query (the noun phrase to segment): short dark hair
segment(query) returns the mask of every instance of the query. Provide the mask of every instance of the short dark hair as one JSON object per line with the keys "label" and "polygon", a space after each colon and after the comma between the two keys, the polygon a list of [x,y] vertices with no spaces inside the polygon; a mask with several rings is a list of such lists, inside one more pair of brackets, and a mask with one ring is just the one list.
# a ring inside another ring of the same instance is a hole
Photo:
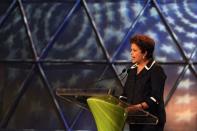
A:
{"label": "short dark hair", "polygon": [[146,58],[149,59],[153,58],[153,55],[155,43],[153,39],[146,35],[136,34],[138,35],[133,36],[130,40],[130,44],[131,44],[135,43],[140,49],[142,52],[143,53],[145,53],[147,50],[147,53]]}

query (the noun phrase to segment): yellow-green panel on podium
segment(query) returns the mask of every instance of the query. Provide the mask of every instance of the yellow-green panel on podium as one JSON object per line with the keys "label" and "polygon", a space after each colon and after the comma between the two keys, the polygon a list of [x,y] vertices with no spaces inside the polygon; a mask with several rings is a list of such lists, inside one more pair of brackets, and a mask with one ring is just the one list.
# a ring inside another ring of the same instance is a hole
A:
{"label": "yellow-green panel on podium", "polygon": [[94,117],[98,131],[122,131],[124,127],[126,118],[127,118],[127,113],[125,113],[124,108],[118,105],[119,101],[118,99],[110,95],[105,95],[107,96],[92,97],[88,98],[87,101],[90,109]]}

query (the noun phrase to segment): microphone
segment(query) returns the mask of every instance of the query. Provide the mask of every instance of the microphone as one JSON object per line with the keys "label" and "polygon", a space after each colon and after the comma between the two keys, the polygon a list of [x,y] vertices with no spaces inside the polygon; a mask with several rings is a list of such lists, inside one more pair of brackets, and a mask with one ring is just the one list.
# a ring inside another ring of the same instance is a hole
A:
{"label": "microphone", "polygon": [[121,70],[123,71],[117,76],[120,76],[124,73],[126,72],[127,74],[129,72],[130,68],[125,68]]}
{"label": "microphone", "polygon": [[[96,83],[100,81],[110,79],[115,78],[115,76],[111,76],[113,77],[102,78],[96,81]],[[117,77],[121,76],[123,73],[127,72],[128,74],[128,69],[126,68],[124,68],[121,73],[117,75]],[[121,80],[122,80],[122,79],[121,78]]]}
{"label": "microphone", "polygon": [[122,72],[125,71],[123,72],[128,72],[123,76],[124,77],[120,79],[121,81],[126,78],[126,75],[127,77],[130,70],[130,68],[126,69],[125,67]]}
{"label": "microphone", "polygon": [[[126,75],[127,77],[130,70],[130,68],[124,68],[120,74],[117,76],[121,76],[123,73],[127,72],[126,73],[120,80],[121,81],[126,78]],[[108,94],[114,96],[115,92],[115,89],[114,88],[110,88],[108,92]]]}
{"label": "microphone", "polygon": [[[99,86],[96,84],[99,84],[101,87],[102,83],[100,85],[99,82],[106,80],[109,80],[114,78],[122,76],[125,72],[127,72],[126,75],[125,74],[123,79],[122,78],[119,80],[123,80],[127,75],[128,71],[128,68],[123,68],[125,69],[122,69],[121,73],[116,76],[105,77],[97,80],[98,81],[95,81],[88,85],[91,86],[89,85],[94,85],[95,87]],[[114,94],[113,91],[114,93],[114,89],[110,88],[107,94]]]}
{"label": "microphone", "polygon": [[129,69],[124,68],[120,74],[124,73]]}

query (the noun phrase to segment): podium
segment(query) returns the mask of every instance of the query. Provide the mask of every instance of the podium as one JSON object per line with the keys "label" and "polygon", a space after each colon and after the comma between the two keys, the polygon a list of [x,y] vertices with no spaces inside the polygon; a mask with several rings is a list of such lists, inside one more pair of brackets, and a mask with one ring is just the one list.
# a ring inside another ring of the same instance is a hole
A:
{"label": "podium", "polygon": [[69,101],[71,102],[73,100],[73,104],[74,103],[82,108],[88,108],[91,112],[93,115],[97,128],[98,131],[122,131],[124,127],[127,116],[127,113],[125,113],[124,108],[118,105],[120,101],[115,97],[111,95],[109,95],[111,91],[110,90],[102,89],[104,90],[91,89],[87,90],[83,89],[63,89],[58,88],[57,90],[56,88],[56,95],[65,100],[66,98],[63,97],[68,96],[75,96],[75,98],[80,97],[85,97],[87,102],[88,106],[80,104],[80,103],[75,101],[73,98],[68,100]]}
{"label": "podium", "polygon": [[[69,100],[69,101],[74,103],[85,109],[90,109],[90,110],[93,115],[98,131],[122,131],[126,122],[129,124],[145,124],[156,125],[158,122],[158,118],[150,113],[144,110],[140,110],[135,112],[129,113],[125,112],[125,108],[129,105],[128,104],[121,101],[115,97],[111,95],[110,95],[108,90],[98,90],[92,89],[88,90],[74,89],[57,89],[56,91],[56,95],[63,99],[65,98],[62,96],[80,96],[84,97],[85,96],[88,106],[79,104],[80,103],[73,99]],[[122,106],[119,105],[120,101],[124,105]]]}
{"label": "podium", "polygon": [[91,97],[87,99],[87,102],[94,117],[98,131],[122,131],[124,127],[126,118],[127,118],[127,114],[124,110],[124,108],[118,105],[119,101],[118,99],[110,95],[106,95],[106,96],[95,97]]}

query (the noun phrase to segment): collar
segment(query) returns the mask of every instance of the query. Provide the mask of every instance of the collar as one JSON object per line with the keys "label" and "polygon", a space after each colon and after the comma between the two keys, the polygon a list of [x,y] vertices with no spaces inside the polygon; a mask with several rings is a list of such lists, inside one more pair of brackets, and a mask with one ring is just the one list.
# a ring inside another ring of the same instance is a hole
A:
{"label": "collar", "polygon": [[152,61],[149,61],[147,65],[145,67],[146,70],[150,70],[152,67],[156,62],[155,60],[150,60]]}
{"label": "collar", "polygon": [[[145,64],[145,69],[148,70],[150,70],[152,67],[156,62],[155,60],[150,60],[147,64],[146,66]],[[134,69],[135,68],[139,65],[135,64],[129,68]]]}

